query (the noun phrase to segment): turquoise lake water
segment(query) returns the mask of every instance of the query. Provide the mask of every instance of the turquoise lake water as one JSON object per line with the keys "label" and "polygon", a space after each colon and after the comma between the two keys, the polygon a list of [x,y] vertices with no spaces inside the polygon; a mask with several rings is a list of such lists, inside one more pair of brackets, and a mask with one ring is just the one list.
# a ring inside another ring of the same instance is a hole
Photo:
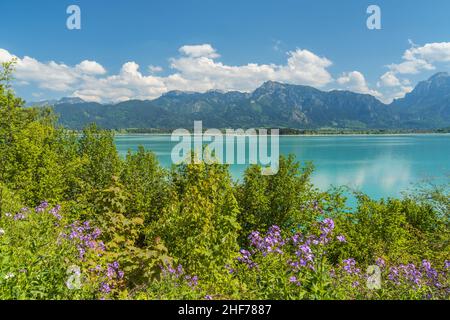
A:
{"label": "turquoise lake water", "polygon": [[[374,198],[395,197],[411,188],[415,183],[431,179],[437,182],[443,182],[450,177],[450,135],[394,135],[370,136],[281,136],[279,146],[280,154],[294,154],[299,162],[312,161],[315,167],[315,171],[312,178],[316,186],[323,190],[327,189],[331,186],[345,185],[364,192]],[[121,155],[125,155],[129,149],[136,150],[139,145],[143,145],[147,149],[153,151],[158,157],[161,164],[166,167],[171,167],[171,151],[177,142],[171,142],[170,135],[120,135],[116,137],[117,147]],[[235,179],[239,179],[247,165],[231,165],[231,173]]]}

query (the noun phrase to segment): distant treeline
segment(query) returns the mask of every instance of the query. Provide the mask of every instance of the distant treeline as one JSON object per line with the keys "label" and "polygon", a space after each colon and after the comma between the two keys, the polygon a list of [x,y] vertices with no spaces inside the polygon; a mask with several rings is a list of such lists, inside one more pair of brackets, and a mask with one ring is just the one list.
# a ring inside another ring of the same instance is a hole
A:
{"label": "distant treeline", "polygon": [[[445,133],[450,133],[450,126],[449,128],[431,129],[378,129],[362,130],[342,128],[332,128],[310,129],[281,128],[279,130],[280,135],[341,135],[364,134],[371,134],[375,135],[384,134],[422,134]],[[143,128],[130,128],[117,130],[115,132],[119,134],[171,134],[174,129]],[[219,129],[225,134],[227,129]],[[268,129],[270,133],[270,128],[260,128],[263,129]]]}

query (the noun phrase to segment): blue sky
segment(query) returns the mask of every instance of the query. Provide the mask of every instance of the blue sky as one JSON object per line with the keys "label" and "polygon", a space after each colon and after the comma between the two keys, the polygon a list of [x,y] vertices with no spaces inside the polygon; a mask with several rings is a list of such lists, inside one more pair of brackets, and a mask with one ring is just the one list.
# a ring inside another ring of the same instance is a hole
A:
{"label": "blue sky", "polygon": [[[12,57],[18,57],[15,90],[28,101],[69,96],[76,96],[95,101],[118,101],[135,98],[146,99],[154,98],[170,90],[184,90],[205,91],[211,89],[250,91],[265,80],[311,85],[325,90],[344,89],[373,94],[386,102],[411,90],[417,81],[425,79],[437,71],[450,71],[450,1],[436,0],[432,2],[407,0],[381,1],[350,0],[346,1],[324,0],[307,1],[297,0],[242,0],[212,1],[202,0],[126,1],[86,0],[78,1],[48,0],[34,1],[17,0],[0,2],[0,61]],[[67,30],[66,25],[66,7],[76,3],[81,9],[82,30]],[[369,30],[366,26],[367,8],[371,3],[381,7],[382,30]]]}

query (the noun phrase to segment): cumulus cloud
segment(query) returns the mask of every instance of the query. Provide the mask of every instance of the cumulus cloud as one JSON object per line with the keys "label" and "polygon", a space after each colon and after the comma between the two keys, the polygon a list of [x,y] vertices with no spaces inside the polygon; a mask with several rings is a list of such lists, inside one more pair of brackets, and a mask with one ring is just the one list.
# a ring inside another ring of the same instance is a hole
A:
{"label": "cumulus cloud", "polygon": [[7,50],[3,49],[0,48],[0,63],[2,63],[10,61],[14,58],[14,56],[10,54]]}
{"label": "cumulus cloud", "polygon": [[388,87],[394,87],[399,86],[401,85],[400,81],[397,77],[394,72],[390,71],[388,72],[387,72],[380,77],[380,81],[378,82],[378,86],[381,87],[383,86]]}
{"label": "cumulus cloud", "polygon": [[364,76],[361,72],[357,71],[348,72],[344,73],[335,81],[339,84],[352,91],[359,93],[365,94],[369,94],[382,99],[382,95],[378,91],[370,89]]}
{"label": "cumulus cloud", "polygon": [[[130,61],[125,63],[118,74],[108,76],[104,67],[96,61],[85,60],[74,66],[70,66],[52,61],[48,62],[42,62],[30,57],[17,58],[16,75],[19,84],[34,84],[40,88],[69,94],[90,101],[120,101],[132,99],[152,99],[172,90],[185,90],[202,92],[213,89],[227,91],[231,90],[246,91],[253,90],[268,80],[323,87],[332,82],[333,78],[327,69],[332,65],[331,61],[312,52],[304,49],[298,49],[287,53],[287,60],[285,64],[262,64],[250,63],[243,65],[227,65],[217,60],[220,56],[210,44],[182,46],[179,50],[180,56],[170,59],[171,73],[165,76],[157,76],[156,73],[162,71],[162,67],[148,66],[148,75],[143,74],[140,67],[136,62]],[[0,59],[6,61],[16,56],[0,48]]]}
{"label": "cumulus cloud", "polygon": [[438,65],[442,63],[446,63],[450,62],[450,42],[444,42],[428,43],[422,46],[417,45],[410,41],[411,47],[404,52],[400,63],[388,65],[389,71],[383,74],[376,85],[380,88],[386,88],[384,95],[384,99],[387,101],[402,97],[413,89],[410,84],[410,80],[403,77],[406,75],[415,75],[423,72],[436,70]]}
{"label": "cumulus cloud", "polygon": [[390,71],[401,74],[416,74],[422,71],[433,70],[437,67],[433,64],[443,62],[450,62],[450,42],[442,42],[438,43],[429,43],[422,46],[419,46],[412,44],[411,48],[406,50],[403,55],[401,63],[389,65]]}
{"label": "cumulus cloud", "polygon": [[149,67],[148,65],[148,69],[150,73],[155,73],[162,72],[163,70],[163,68],[159,66],[150,65]]}
{"label": "cumulus cloud", "polygon": [[85,60],[80,63],[81,64],[76,65],[76,69],[77,69],[82,73],[93,75],[101,75],[106,73],[106,71],[103,66],[98,63],[94,61]]}
{"label": "cumulus cloud", "polygon": [[87,77],[94,75],[99,75],[106,72],[102,66],[96,62],[86,60],[73,67],[68,66],[63,63],[58,63],[54,61],[45,62],[41,62],[29,56],[25,56],[22,58],[16,56],[3,49],[0,49],[0,62],[12,61],[11,60],[16,58],[15,77],[20,85],[30,84],[34,84],[43,89],[60,92],[66,92],[72,90]]}
{"label": "cumulus cloud", "polygon": [[188,56],[195,58],[203,57],[212,58],[217,58],[220,56],[213,47],[209,44],[203,44],[201,45],[188,45],[182,46],[179,50],[179,52]]}
{"label": "cumulus cloud", "polygon": [[264,64],[250,63],[239,65],[226,64],[220,61],[220,55],[211,44],[186,45],[179,48],[178,55],[169,59],[169,69],[162,75],[163,67],[151,65],[142,67],[133,61],[125,62],[117,74],[109,74],[101,64],[95,61],[85,60],[71,66],[60,62],[50,61],[43,62],[28,56],[18,57],[4,49],[0,49],[0,63],[16,58],[17,62],[15,76],[17,85],[28,85],[47,90],[58,92],[62,95],[76,96],[88,101],[109,102],[117,102],[132,99],[154,99],[171,90],[198,91],[218,90],[225,91],[235,90],[248,92],[254,90],[264,82],[270,80],[294,84],[308,85],[324,89],[337,85],[339,89],[345,89],[374,96],[385,102],[401,97],[413,89],[410,82],[405,76],[436,69],[437,63],[450,63],[450,42],[431,43],[420,46],[414,44],[404,52],[400,63],[388,65],[388,70],[381,76],[376,84],[376,90],[370,87],[364,75],[358,71],[346,72],[334,79],[329,70],[333,63],[328,58],[304,49],[297,49],[286,53],[286,62],[279,64],[270,63]]}

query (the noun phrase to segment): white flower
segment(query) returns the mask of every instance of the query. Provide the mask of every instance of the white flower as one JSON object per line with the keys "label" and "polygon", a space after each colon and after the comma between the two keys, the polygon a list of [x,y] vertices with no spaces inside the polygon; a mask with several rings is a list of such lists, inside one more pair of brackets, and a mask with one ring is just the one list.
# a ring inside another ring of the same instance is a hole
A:
{"label": "white flower", "polygon": [[12,217],[12,214],[10,213],[5,213],[5,216],[8,217]]}
{"label": "white flower", "polygon": [[4,229],[1,229],[0,227],[0,236],[3,236],[5,233]]}
{"label": "white flower", "polygon": [[16,277],[15,276],[13,273],[9,273],[5,275],[4,279],[8,280],[9,279]]}

